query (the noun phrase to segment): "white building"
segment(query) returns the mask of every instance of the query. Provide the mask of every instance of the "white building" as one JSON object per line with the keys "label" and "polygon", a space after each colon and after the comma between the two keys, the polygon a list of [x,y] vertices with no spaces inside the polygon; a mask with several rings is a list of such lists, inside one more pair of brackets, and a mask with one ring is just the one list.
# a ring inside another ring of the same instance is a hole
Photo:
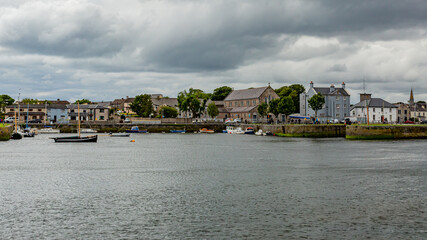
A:
{"label": "white building", "polygon": [[351,117],[356,117],[360,123],[367,123],[367,118],[369,115],[369,123],[397,123],[397,107],[390,103],[382,99],[378,98],[369,98],[362,101],[356,104],[350,109],[350,113]]}

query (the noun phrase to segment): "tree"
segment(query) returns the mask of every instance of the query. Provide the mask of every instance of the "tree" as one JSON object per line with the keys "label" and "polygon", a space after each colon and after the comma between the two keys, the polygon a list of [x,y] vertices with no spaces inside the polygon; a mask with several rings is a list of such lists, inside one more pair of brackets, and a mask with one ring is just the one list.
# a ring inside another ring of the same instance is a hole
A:
{"label": "tree", "polygon": [[287,116],[295,112],[295,105],[293,100],[291,96],[286,96],[282,98],[281,98],[279,103],[278,106],[278,112],[285,115],[285,124],[287,121]]}
{"label": "tree", "polygon": [[161,106],[159,110],[159,115],[165,118],[176,118],[178,115],[178,111],[173,107],[168,106],[164,105],[165,106]]}
{"label": "tree", "polygon": [[15,101],[14,99],[7,95],[3,94],[4,95],[0,95],[0,111],[4,113],[5,111],[5,107],[9,105],[12,105]]}
{"label": "tree", "polygon": [[219,111],[215,103],[213,102],[212,102],[208,105],[207,109],[208,115],[212,118],[214,118],[219,115]]}
{"label": "tree", "polygon": [[177,101],[178,99],[178,105],[181,111],[191,111],[193,116],[194,117],[195,117],[199,116],[201,112],[205,110],[206,104],[210,96],[199,89],[196,89],[190,88],[188,92],[185,89],[184,91],[179,93],[178,96]]}
{"label": "tree", "polygon": [[262,118],[267,115],[268,111],[268,104],[264,102],[264,103],[259,104],[258,109],[258,113],[260,116]]}
{"label": "tree", "polygon": [[90,100],[86,99],[80,99],[82,100],[77,100],[76,99],[75,104],[79,103],[80,104],[85,104],[85,103],[89,104],[92,102]]}
{"label": "tree", "polygon": [[277,99],[271,100],[268,106],[268,112],[274,114],[276,118],[277,118],[280,113],[279,108],[280,99],[278,97]]}
{"label": "tree", "polygon": [[315,117],[317,121],[317,111],[321,109],[322,109],[323,106],[325,102],[325,97],[320,93],[313,95],[309,100],[308,98],[308,103],[310,108],[312,108],[315,112]]}
{"label": "tree", "polygon": [[143,117],[148,117],[154,112],[153,105],[151,98],[151,96],[147,94],[143,94],[135,97],[135,99],[130,105],[131,108],[138,116]]}
{"label": "tree", "polygon": [[278,89],[275,89],[275,91],[280,97],[281,98],[288,96],[291,96],[295,107],[295,112],[300,112],[300,106],[299,95],[305,91],[305,89],[303,85],[299,84],[293,84],[289,86],[284,86]]}
{"label": "tree", "polygon": [[216,88],[213,93],[211,99],[211,100],[216,101],[221,101],[225,99],[233,90],[231,87],[225,86],[221,86],[223,87]]}

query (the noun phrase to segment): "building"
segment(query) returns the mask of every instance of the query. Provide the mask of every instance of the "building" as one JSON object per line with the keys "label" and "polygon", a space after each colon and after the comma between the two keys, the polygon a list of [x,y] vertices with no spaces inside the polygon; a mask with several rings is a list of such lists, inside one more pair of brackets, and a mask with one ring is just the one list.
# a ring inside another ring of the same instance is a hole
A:
{"label": "building", "polygon": [[40,119],[43,123],[46,119],[47,111],[47,104],[12,104],[14,105],[9,105],[5,107],[5,116],[8,117],[14,117],[16,111],[16,115],[18,119],[19,123],[25,123],[27,120],[27,115],[28,117],[28,121],[33,120]]}
{"label": "building", "polygon": [[[100,105],[94,104],[82,104],[79,106],[80,110],[80,120],[83,121],[104,121],[108,120],[109,114],[109,109],[106,107]],[[69,120],[73,121],[77,121],[78,111],[78,105],[76,104],[71,104],[67,106],[69,118]]]}
{"label": "building", "polygon": [[164,97],[160,94],[156,94],[154,97],[154,94],[153,94],[151,99],[153,104],[153,108],[156,113],[161,114],[159,111],[162,106],[167,106],[175,108],[178,112],[178,118],[180,115],[180,110],[179,112],[178,102],[177,98],[162,98]]}
{"label": "building", "polygon": [[409,103],[408,101],[409,105],[410,116],[409,120],[414,120],[412,121],[420,122],[426,120],[427,116],[427,114],[426,103],[421,101],[419,102],[415,102],[413,92],[411,88]]}
{"label": "building", "polygon": [[257,122],[261,119],[257,111],[258,107],[261,103],[268,103],[272,100],[279,98],[279,97],[269,85],[265,87],[254,88],[239,90],[234,90],[224,99],[224,103],[223,108],[220,108],[220,116],[226,118],[241,118],[242,121]]}
{"label": "building", "polygon": [[369,116],[369,123],[395,123],[399,120],[397,118],[398,116],[397,111],[398,107],[382,99],[378,98],[370,98],[370,93],[368,98],[366,98],[366,94],[361,94],[361,101],[353,106],[350,111],[351,113],[351,117],[356,117],[360,123],[366,123]]}
{"label": "building", "polygon": [[325,98],[325,103],[322,109],[318,110],[317,115],[319,122],[324,123],[336,119],[340,121],[344,120],[346,117],[350,116],[350,94],[346,90],[344,81],[341,88],[336,88],[333,84],[329,87],[314,87],[313,82],[310,82],[310,87],[308,91],[300,94],[300,115],[305,116],[311,117],[315,117],[315,111],[309,107],[308,101],[311,97],[319,93],[321,93]]}
{"label": "building", "polygon": [[49,121],[50,122],[54,123],[65,124],[69,122],[68,111],[67,106],[63,104],[49,104],[47,107],[47,117]]}
{"label": "building", "polygon": [[406,104],[402,102],[397,102],[399,103],[392,104],[397,107],[397,123],[403,123],[406,121],[410,120],[411,116],[410,113],[410,109],[409,104]]}

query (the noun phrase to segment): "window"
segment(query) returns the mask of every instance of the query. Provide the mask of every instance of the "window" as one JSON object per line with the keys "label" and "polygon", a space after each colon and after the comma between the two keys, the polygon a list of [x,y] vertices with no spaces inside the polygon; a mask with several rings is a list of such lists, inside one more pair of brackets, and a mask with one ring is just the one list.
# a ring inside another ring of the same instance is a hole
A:
{"label": "window", "polygon": [[83,110],[83,113],[86,113],[86,110]]}
{"label": "window", "polygon": [[38,109],[39,112],[43,111],[41,110],[43,109]]}
{"label": "window", "polygon": [[340,114],[338,113],[337,112],[336,117],[339,118]]}
{"label": "window", "polygon": [[99,111],[100,113],[104,113],[104,109],[100,109]]}
{"label": "window", "polygon": [[406,115],[407,114],[407,110],[404,110],[404,114]]}
{"label": "window", "polygon": [[339,109],[340,108],[340,104],[336,104],[336,108]]}
{"label": "window", "polygon": [[336,100],[340,100],[340,96],[336,96]]}
{"label": "window", "polygon": [[9,111],[14,112],[14,109],[13,108]]}
{"label": "window", "polygon": [[345,97],[343,97],[343,100],[346,101],[348,99]]}
{"label": "window", "polygon": [[253,100],[253,104],[255,107],[256,103],[256,100]]}
{"label": "window", "polygon": [[344,104],[344,108],[347,108],[347,106],[348,105]]}
{"label": "window", "polygon": [[104,120],[104,116],[100,116],[100,120]]}
{"label": "window", "polygon": [[241,100],[240,106],[244,106],[244,102],[242,101]]}
{"label": "window", "polygon": [[398,110],[398,114],[401,114],[401,110]]}
{"label": "window", "polygon": [[232,102],[229,102],[229,107],[232,107]]}
{"label": "window", "polygon": [[246,102],[247,107],[248,106],[250,105],[250,101],[248,99]]}
{"label": "window", "polygon": [[375,122],[375,115],[373,115],[373,119]]}
{"label": "window", "polygon": [[373,112],[375,112],[375,108],[373,108]]}
{"label": "window", "polygon": [[34,109],[29,109],[30,112],[34,111],[32,110]]}

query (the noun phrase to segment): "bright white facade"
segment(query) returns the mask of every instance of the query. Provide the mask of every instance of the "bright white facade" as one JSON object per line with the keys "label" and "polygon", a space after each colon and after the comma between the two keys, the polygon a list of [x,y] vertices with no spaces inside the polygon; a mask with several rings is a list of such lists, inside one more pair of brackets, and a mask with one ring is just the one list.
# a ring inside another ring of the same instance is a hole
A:
{"label": "bright white facade", "polygon": [[[366,123],[368,115],[369,116],[369,123],[397,123],[397,107],[381,99],[377,98],[373,98],[371,99],[362,101],[352,107],[350,111],[350,117],[356,117],[358,121],[362,123]],[[368,114],[367,109],[369,109],[369,114]]]}

